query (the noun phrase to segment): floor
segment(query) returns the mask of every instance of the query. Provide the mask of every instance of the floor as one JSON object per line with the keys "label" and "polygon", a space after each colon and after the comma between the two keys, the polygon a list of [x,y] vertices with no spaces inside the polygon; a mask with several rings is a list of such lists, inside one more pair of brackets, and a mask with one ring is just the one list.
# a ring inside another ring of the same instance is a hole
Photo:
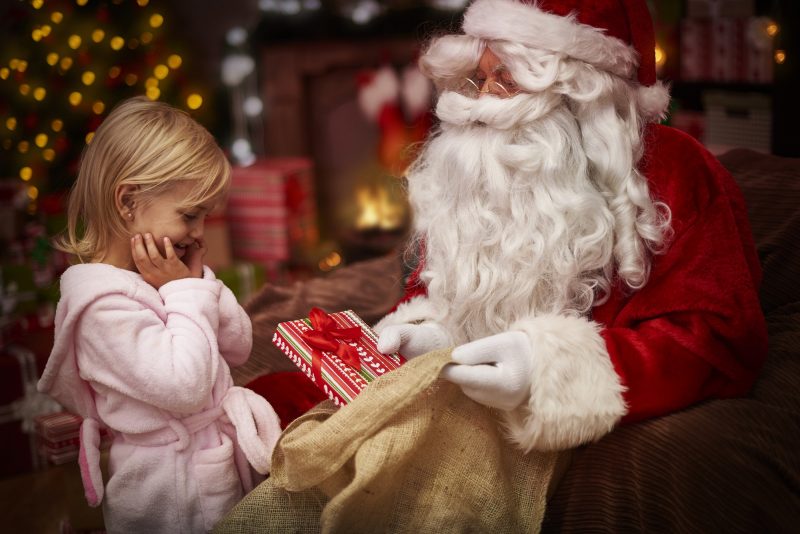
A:
{"label": "floor", "polygon": [[103,531],[103,523],[100,508],[91,509],[85,501],[77,462],[70,463],[12,477],[0,478],[0,515],[3,519],[2,531],[12,533],[39,534],[80,534]]}

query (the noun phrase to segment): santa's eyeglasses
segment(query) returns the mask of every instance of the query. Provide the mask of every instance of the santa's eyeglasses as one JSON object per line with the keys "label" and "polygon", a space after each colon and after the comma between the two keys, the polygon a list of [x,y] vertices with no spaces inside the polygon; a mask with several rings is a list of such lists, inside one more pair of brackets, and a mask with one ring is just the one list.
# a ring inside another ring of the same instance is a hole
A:
{"label": "santa's eyeglasses", "polygon": [[477,98],[483,94],[490,94],[502,98],[509,98],[518,94],[521,90],[512,79],[495,78],[495,76],[488,78],[483,78],[476,76],[463,78],[460,84],[454,89],[461,94],[473,98]]}

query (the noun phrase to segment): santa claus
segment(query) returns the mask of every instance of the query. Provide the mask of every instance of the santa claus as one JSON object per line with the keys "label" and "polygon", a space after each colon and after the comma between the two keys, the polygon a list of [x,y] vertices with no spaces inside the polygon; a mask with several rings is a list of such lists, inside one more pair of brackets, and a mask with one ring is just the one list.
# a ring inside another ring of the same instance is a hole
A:
{"label": "santa claus", "polygon": [[419,61],[421,68],[440,90],[436,110],[440,126],[408,173],[408,188],[415,219],[412,248],[420,260],[401,304],[377,324],[380,350],[415,357],[437,348],[456,346],[443,375],[476,401],[498,409],[512,440],[525,450],[565,448],[598,439],[620,423],[661,415],[711,397],[740,396],[749,390],[766,355],[766,329],[758,298],[760,272],[742,199],[733,179],[699,143],[679,131],[657,124],[665,114],[670,95],[656,79],[653,27],[645,0],[475,0],[466,11],[462,34],[435,38]]}

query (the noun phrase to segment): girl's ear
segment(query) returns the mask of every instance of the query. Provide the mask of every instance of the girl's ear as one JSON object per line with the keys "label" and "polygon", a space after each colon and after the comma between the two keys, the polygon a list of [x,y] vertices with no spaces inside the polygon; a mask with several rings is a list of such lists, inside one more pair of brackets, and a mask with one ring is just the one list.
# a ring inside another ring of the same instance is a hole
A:
{"label": "girl's ear", "polygon": [[117,186],[114,199],[116,208],[121,217],[125,220],[132,220],[134,211],[136,194],[139,189],[139,185],[129,184],[122,184]]}

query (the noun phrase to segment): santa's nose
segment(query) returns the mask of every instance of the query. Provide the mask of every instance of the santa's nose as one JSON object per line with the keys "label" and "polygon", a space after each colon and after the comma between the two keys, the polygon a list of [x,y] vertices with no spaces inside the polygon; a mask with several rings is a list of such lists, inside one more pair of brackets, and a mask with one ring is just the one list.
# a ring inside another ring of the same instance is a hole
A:
{"label": "santa's nose", "polygon": [[485,94],[490,94],[494,96],[504,97],[507,96],[506,91],[495,81],[491,78],[487,78],[484,82],[480,89],[480,96],[483,96]]}
{"label": "santa's nose", "polygon": [[513,96],[513,93],[493,76],[486,79],[479,88],[479,97],[485,94],[490,94],[495,97],[506,98]]}

